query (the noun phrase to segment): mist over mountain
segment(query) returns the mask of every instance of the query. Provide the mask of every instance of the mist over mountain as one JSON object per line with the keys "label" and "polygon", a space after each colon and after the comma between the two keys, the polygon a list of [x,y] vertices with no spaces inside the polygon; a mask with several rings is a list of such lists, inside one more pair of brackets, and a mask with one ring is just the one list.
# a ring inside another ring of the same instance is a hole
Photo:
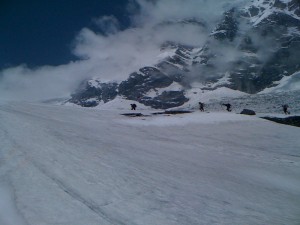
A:
{"label": "mist over mountain", "polygon": [[[87,107],[95,106],[102,102],[107,102],[119,96],[129,100],[133,100],[155,108],[170,108],[182,105],[189,101],[188,94],[196,83],[200,90],[214,90],[221,87],[226,87],[231,89],[253,94],[278,85],[280,80],[295,73],[300,70],[299,66],[300,32],[299,1],[283,1],[275,0],[263,1],[258,0],[248,3],[241,1],[237,4],[226,4],[220,17],[215,15],[214,19],[206,20],[202,17],[197,17],[193,14],[188,14],[183,18],[163,18],[163,22],[151,22],[151,35],[160,47],[160,53],[155,57],[156,61],[152,64],[146,64],[128,75],[128,78],[118,82],[103,82],[101,77],[83,81],[79,89],[73,93],[70,102]],[[168,36],[167,34],[175,34],[176,29],[180,34]]]}
{"label": "mist over mountain", "polygon": [[131,28],[121,31],[117,19],[111,15],[93,19],[101,33],[84,27],[74,41],[73,53],[80,60],[56,67],[48,66],[32,69],[24,65],[2,71],[0,87],[2,98],[39,100],[44,99],[71,96],[70,102],[83,106],[93,106],[110,101],[118,97],[139,102],[155,108],[169,108],[179,106],[189,101],[191,92],[195,92],[195,86],[198,92],[217,89],[221,87],[225,87],[247,93],[253,94],[278,85],[281,80],[292,75],[296,77],[299,70],[299,59],[300,18],[299,1],[293,0],[255,0],[251,1],[237,0],[233,1],[181,0],[170,1],[164,0],[157,1],[135,0],[128,4],[127,10],[131,15]]}

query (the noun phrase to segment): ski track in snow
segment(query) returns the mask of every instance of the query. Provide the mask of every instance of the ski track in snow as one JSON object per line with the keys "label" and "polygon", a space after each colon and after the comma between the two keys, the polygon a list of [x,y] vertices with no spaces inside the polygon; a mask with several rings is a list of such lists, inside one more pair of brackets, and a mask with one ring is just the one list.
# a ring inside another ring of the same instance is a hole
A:
{"label": "ski track in snow", "polygon": [[[28,103],[0,103],[0,206],[7,205],[6,211],[0,214],[1,225],[21,224],[38,225],[58,224],[63,225],[125,224],[132,225],[151,225],[232,224],[300,224],[300,128],[282,125],[254,117],[243,116],[230,113],[205,113],[195,112],[191,114],[166,116],[161,115],[137,118],[129,118],[119,115],[129,111],[89,109]],[[146,110],[141,113],[151,114],[152,110]]]}

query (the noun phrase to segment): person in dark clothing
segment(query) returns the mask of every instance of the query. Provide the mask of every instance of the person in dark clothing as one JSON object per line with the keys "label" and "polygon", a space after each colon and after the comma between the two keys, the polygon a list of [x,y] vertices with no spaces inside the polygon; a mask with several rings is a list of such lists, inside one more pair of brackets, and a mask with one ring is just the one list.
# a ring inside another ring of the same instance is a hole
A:
{"label": "person in dark clothing", "polygon": [[226,106],[226,110],[229,112],[231,112],[232,111],[231,106],[232,105],[228,103],[226,104],[221,104],[225,106]]}
{"label": "person in dark clothing", "polygon": [[131,110],[136,110],[137,105],[135,104],[131,104]]}
{"label": "person in dark clothing", "polygon": [[202,111],[204,111],[204,103],[200,102],[199,103],[199,107],[200,111],[204,112]]}
{"label": "person in dark clothing", "polygon": [[290,107],[286,104],[284,105],[282,105],[283,110],[285,114],[290,114],[289,110],[288,112],[288,107]]}

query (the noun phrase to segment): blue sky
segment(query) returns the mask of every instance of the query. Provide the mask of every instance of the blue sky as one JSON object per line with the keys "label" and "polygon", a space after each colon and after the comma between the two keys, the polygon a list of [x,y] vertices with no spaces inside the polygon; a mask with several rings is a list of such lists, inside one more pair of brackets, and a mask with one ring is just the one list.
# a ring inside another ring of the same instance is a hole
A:
{"label": "blue sky", "polygon": [[76,59],[71,53],[72,43],[75,37],[83,27],[95,28],[94,19],[105,15],[114,15],[118,20],[120,24],[120,28],[123,29],[127,27],[129,23],[129,18],[126,9],[127,0],[30,0],[26,1],[22,0],[0,0],[0,70],[4,68],[18,65],[24,63],[31,67],[46,65],[57,65],[64,64]]}

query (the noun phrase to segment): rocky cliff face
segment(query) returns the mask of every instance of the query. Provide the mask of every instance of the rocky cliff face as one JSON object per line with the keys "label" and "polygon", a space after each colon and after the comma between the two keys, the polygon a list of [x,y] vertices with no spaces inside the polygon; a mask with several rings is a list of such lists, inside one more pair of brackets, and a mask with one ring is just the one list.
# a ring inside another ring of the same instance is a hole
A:
{"label": "rocky cliff face", "polygon": [[[129,75],[128,79],[118,83],[103,83],[97,79],[83,82],[81,86],[72,96],[70,102],[87,107],[95,106],[102,102],[107,102],[119,96],[142,103],[148,106],[165,109],[182,105],[189,100],[185,94],[193,82],[201,82],[203,90],[214,89],[224,86],[249,93],[256,93],[272,86],[284,76],[289,76],[300,70],[300,0],[256,0],[241,8],[234,8],[224,13],[223,19],[216,25],[207,42],[204,46],[191,46],[170,42],[166,42],[161,45],[161,51],[170,53],[164,59],[159,61],[154,65],[148,65]],[[185,24],[192,23],[205,28],[205,24],[194,19],[188,19],[179,23]],[[226,82],[219,82],[225,78]],[[168,26],[169,22],[162,25]]]}
{"label": "rocky cliff face", "polygon": [[98,105],[101,101],[105,103],[112,100],[117,96],[118,92],[117,93],[118,84],[116,83],[101,83],[100,81],[96,80],[90,80],[86,81],[83,81],[79,87],[72,96],[72,98],[68,101],[79,105],[80,105],[84,107],[94,107]]}
{"label": "rocky cliff face", "polygon": [[292,74],[299,70],[300,65],[297,59],[300,55],[299,48],[300,50],[300,21],[298,16],[299,12],[299,1],[281,1],[277,0],[261,1],[257,0],[250,6],[239,12],[236,18],[240,21],[249,21],[250,29],[244,34],[240,34],[241,43],[238,47],[242,54],[240,59],[233,63],[234,67],[230,71],[232,79],[232,83],[231,88],[236,89],[250,93],[255,93],[273,85],[273,82],[279,80],[284,76]]}

